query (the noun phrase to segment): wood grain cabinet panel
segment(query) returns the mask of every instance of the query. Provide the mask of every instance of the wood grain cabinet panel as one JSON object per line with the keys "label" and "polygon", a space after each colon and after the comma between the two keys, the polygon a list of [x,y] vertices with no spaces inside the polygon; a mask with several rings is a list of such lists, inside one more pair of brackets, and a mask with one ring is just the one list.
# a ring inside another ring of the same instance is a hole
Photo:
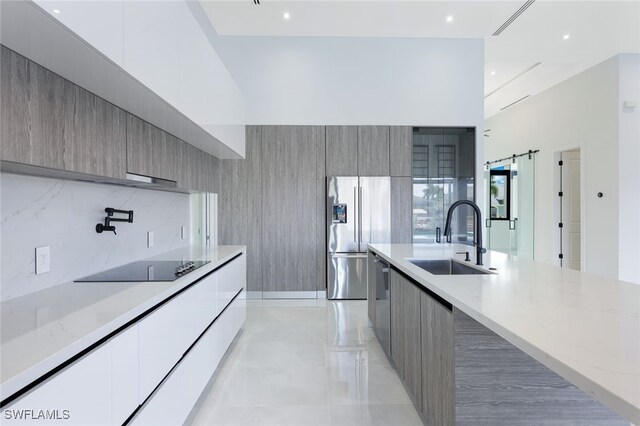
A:
{"label": "wood grain cabinet panel", "polygon": [[247,290],[255,292],[261,292],[263,287],[261,254],[263,244],[259,237],[261,235],[263,223],[262,214],[262,197],[261,148],[262,133],[260,126],[246,126],[246,171],[247,181],[246,198],[247,213],[246,217],[247,237],[244,243],[247,247]]}
{"label": "wood grain cabinet panel", "polygon": [[358,176],[358,130],[357,126],[326,126],[326,176]]}
{"label": "wood grain cabinet panel", "polygon": [[246,126],[246,156],[244,160],[230,160],[224,159],[219,161],[218,217],[219,227],[219,243],[224,244],[238,244],[247,246],[247,291],[254,292],[262,292],[262,264],[260,255],[263,244],[261,237],[261,226],[263,221],[262,204],[261,147],[262,131],[261,126]]}
{"label": "wood grain cabinet panel", "polygon": [[173,137],[160,129],[130,114],[127,114],[127,172],[170,180],[177,181],[177,162],[179,145]]}
{"label": "wood grain cabinet panel", "polygon": [[2,159],[19,163],[110,177],[125,178],[126,131],[124,111],[14,52],[2,46],[2,121]]}
{"label": "wood grain cabinet panel", "polygon": [[34,164],[31,157],[32,151],[31,147],[29,103],[29,60],[11,51],[3,46],[0,46],[0,88],[1,92],[0,101],[0,134],[2,141],[0,145],[0,159],[21,163]]}
{"label": "wood grain cabinet panel", "polygon": [[422,411],[428,425],[456,425],[455,417],[454,362],[454,323],[452,311],[425,292],[421,292],[420,299],[421,311],[422,377]]}
{"label": "wood grain cabinet panel", "polygon": [[317,206],[318,198],[316,192],[318,188],[316,159],[320,149],[324,149],[324,126],[263,126],[262,131],[262,238],[263,244],[262,249],[263,291],[317,291],[317,240],[322,233],[318,231],[321,206]]}
{"label": "wood grain cabinet panel", "polygon": [[74,101],[73,85],[60,77],[2,46],[2,160],[59,169],[64,169],[65,129],[72,130],[73,123]]}
{"label": "wood grain cabinet panel", "polygon": [[75,86],[75,106],[73,116],[73,131],[67,133],[65,139],[64,161],[65,169],[90,174],[119,178],[126,178],[126,115],[124,111],[79,87]]}
{"label": "wood grain cabinet panel", "polygon": [[457,425],[515,425],[568,424],[622,426],[630,423],[566,380],[460,310],[454,308],[453,314],[455,333],[455,408]]}
{"label": "wood grain cabinet panel", "polygon": [[358,175],[363,176],[389,176],[389,126],[358,126],[358,146],[357,151]]}
{"label": "wood grain cabinet panel", "polygon": [[29,67],[29,130],[31,158],[29,164],[59,169],[64,169],[64,155],[66,130],[73,132],[74,128],[75,96],[74,86],[70,83],[46,69],[30,62]]}
{"label": "wood grain cabinet panel", "polygon": [[391,177],[391,195],[390,193],[391,208],[390,212],[391,216],[391,243],[412,243],[412,177]]}
{"label": "wood grain cabinet panel", "polygon": [[412,176],[412,149],[413,151],[412,138],[413,128],[410,126],[390,126],[390,176],[401,176],[408,177]]}
{"label": "wood grain cabinet panel", "polygon": [[375,258],[370,250],[367,255],[367,295],[368,317],[371,324],[375,326],[376,322],[376,288],[377,282]]}
{"label": "wood grain cabinet panel", "polygon": [[391,321],[391,357],[393,362],[401,377],[404,375],[404,355],[405,345],[404,338],[403,299],[403,292],[404,288],[402,276],[395,270],[391,268],[390,273],[390,299]]}
{"label": "wood grain cabinet panel", "polygon": [[409,390],[410,396],[419,409],[422,401],[422,358],[421,335],[421,290],[415,285],[402,277],[404,287],[403,292],[402,308],[404,328],[403,329],[404,336],[403,336],[405,348],[403,354],[403,361],[404,367],[403,378]]}

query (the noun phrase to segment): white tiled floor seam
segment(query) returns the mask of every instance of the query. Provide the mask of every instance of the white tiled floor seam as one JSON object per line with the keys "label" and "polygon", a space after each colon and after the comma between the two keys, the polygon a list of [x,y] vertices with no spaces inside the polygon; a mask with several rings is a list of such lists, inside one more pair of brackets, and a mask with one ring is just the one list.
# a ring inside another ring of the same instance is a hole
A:
{"label": "white tiled floor seam", "polygon": [[194,420],[194,425],[422,425],[421,421],[400,380],[384,354],[368,324],[366,301],[284,300],[249,300],[245,327],[228,356]]}

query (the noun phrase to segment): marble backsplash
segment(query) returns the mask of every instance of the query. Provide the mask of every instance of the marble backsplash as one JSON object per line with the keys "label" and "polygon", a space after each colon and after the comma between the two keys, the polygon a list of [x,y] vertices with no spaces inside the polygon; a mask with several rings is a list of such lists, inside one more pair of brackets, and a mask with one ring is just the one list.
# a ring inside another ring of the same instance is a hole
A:
{"label": "marble backsplash", "polygon": [[[190,195],[119,186],[1,173],[0,178],[0,207],[1,271],[0,300],[7,300],[80,278],[87,275],[184,246],[189,245],[190,207]],[[105,219],[105,207],[134,211],[134,223],[116,223],[117,235],[110,232],[97,234],[94,226]],[[35,247],[50,245],[51,255],[51,272],[35,275]],[[154,231],[154,247],[147,248],[147,231]],[[186,227],[186,238],[181,240],[181,225]]]}

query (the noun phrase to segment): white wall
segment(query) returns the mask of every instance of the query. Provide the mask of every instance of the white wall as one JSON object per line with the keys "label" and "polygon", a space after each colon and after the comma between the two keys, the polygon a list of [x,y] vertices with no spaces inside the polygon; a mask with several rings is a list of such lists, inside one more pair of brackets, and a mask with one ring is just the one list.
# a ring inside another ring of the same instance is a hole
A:
{"label": "white wall", "polygon": [[[188,245],[189,239],[181,240],[180,226],[190,226],[190,195],[133,188],[128,187],[25,176],[2,173],[0,177],[1,233],[1,273],[0,300],[10,299],[63,283],[114,267]],[[117,233],[96,233],[95,225],[105,219],[104,207],[134,210],[134,223],[116,223]],[[51,250],[51,272],[35,276],[35,247],[49,245]],[[155,243],[153,248],[147,248],[146,231],[154,231]]]}
{"label": "white wall", "polygon": [[[246,99],[246,119],[248,124],[289,125],[373,125],[455,126],[476,127],[477,164],[483,164],[483,131],[484,46],[483,39],[455,39],[288,37],[251,37],[217,36],[214,41],[216,50],[236,80]],[[482,171],[478,170],[476,180],[482,183]]]}
{"label": "white wall", "polygon": [[247,122],[253,124],[351,124],[454,125],[472,126],[481,124],[483,117],[483,69],[484,53],[482,40],[351,38],[271,37],[219,37],[215,48],[237,81],[247,100],[246,111]]}
{"label": "white wall", "polygon": [[[587,272],[606,277],[624,279],[640,283],[640,275],[619,274],[619,236],[627,231],[621,227],[628,225],[618,220],[620,214],[626,221],[633,222],[637,233],[638,216],[629,217],[628,207],[632,197],[637,200],[640,194],[638,179],[637,133],[633,138],[633,124],[629,126],[628,136],[621,136],[619,93],[619,57],[614,57],[486,120],[485,128],[491,128],[490,137],[485,142],[485,159],[491,160],[534,149],[541,149],[536,157],[535,260],[558,264],[558,250],[556,245],[559,237],[557,219],[554,215],[554,204],[557,200],[555,152],[581,147],[583,178],[583,242],[585,249],[582,259],[583,269]],[[624,259],[640,259],[637,238],[630,238]],[[633,169],[635,173],[628,182],[620,184],[620,176],[623,172],[622,164],[625,170]],[[619,158],[628,155],[634,159],[623,165]],[[604,198],[597,198],[598,192],[604,192]]]}
{"label": "white wall", "polygon": [[[640,55],[620,55],[619,101],[618,105],[619,115],[619,195],[620,200],[619,217],[619,279],[640,283]],[[637,103],[635,108],[627,108],[623,106],[625,101]]]}

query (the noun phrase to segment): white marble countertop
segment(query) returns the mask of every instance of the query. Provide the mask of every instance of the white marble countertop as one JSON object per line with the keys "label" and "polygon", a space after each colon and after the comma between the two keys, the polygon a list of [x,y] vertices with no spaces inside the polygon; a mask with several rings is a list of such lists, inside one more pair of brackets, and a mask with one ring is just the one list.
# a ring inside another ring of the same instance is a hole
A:
{"label": "white marble countertop", "polygon": [[236,255],[245,251],[245,246],[217,246],[209,247],[189,246],[149,258],[155,260],[207,260],[211,262],[172,282],[67,283],[0,303],[1,332],[0,337],[0,396],[4,399],[58,365],[67,360],[156,304],[165,299]]}
{"label": "white marble countertop", "polygon": [[398,269],[540,362],[632,422],[640,425],[640,285],[602,278],[592,275],[491,251],[484,255],[484,268],[495,267],[498,273],[494,275],[434,275],[408,262],[407,258],[465,258],[455,252],[470,251],[471,264],[475,264],[475,250],[468,246],[452,244],[373,244],[368,247],[391,263]]}

